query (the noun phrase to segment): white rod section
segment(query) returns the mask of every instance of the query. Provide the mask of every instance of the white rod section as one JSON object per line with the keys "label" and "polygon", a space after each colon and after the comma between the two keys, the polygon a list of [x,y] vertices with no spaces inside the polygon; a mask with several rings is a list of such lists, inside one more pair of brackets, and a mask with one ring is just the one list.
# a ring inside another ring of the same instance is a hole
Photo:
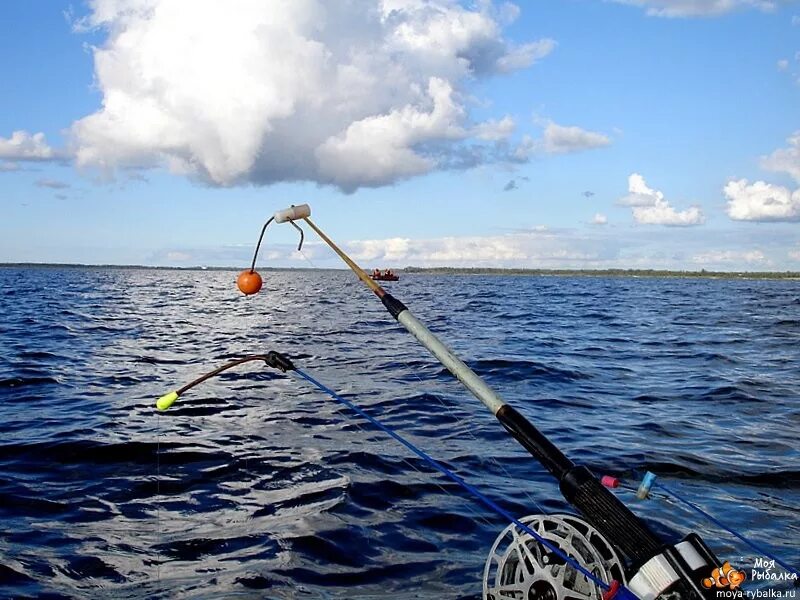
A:
{"label": "white rod section", "polygon": [[505,403],[491,388],[446,346],[420,321],[408,310],[404,310],[397,315],[397,320],[422,344],[495,415]]}

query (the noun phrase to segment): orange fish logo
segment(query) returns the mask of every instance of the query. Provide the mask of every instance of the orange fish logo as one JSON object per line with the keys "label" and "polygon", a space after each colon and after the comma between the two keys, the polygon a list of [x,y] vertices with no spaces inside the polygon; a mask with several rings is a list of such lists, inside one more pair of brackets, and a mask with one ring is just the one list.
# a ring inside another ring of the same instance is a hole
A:
{"label": "orange fish logo", "polygon": [[701,584],[708,589],[713,587],[722,588],[729,588],[731,591],[737,589],[744,581],[746,577],[744,572],[733,568],[728,561],[725,561],[722,566],[714,569],[711,574],[711,577],[703,579]]}

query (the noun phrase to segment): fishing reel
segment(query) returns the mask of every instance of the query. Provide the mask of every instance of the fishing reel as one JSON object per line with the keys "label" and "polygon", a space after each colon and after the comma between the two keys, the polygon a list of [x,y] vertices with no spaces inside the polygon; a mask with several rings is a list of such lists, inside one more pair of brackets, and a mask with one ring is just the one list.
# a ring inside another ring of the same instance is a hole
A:
{"label": "fishing reel", "polygon": [[[602,600],[602,590],[594,583],[550,549],[515,524],[511,524],[502,531],[493,544],[485,565],[483,581],[483,600]],[[579,517],[567,514],[541,515],[524,516],[520,521],[602,580],[626,583],[623,563],[613,546],[593,527]]]}
{"label": "fishing reel", "polygon": [[[661,552],[636,569],[626,569],[623,557],[598,530],[581,518],[567,514],[526,516],[519,521],[542,538],[535,538],[515,524],[507,526],[494,542],[485,565],[483,581],[483,600],[601,600],[614,596],[610,589],[607,593],[573,566],[579,564],[599,580],[616,583],[627,588],[642,600],[685,600],[716,597],[715,590],[702,588],[698,583],[720,563],[698,535],[692,533],[673,546],[664,546]],[[572,564],[557,553],[555,549],[572,560]]]}

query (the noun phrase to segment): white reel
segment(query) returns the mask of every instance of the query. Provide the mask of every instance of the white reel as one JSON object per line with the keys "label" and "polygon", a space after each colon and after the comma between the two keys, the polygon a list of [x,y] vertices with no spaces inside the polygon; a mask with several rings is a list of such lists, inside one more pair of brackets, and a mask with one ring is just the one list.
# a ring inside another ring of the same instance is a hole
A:
{"label": "white reel", "polygon": [[[603,591],[594,583],[527,533],[511,523],[495,540],[486,562],[483,580],[483,600],[601,600]],[[605,582],[617,579],[621,584],[626,584],[622,562],[614,549],[596,529],[576,516],[561,514],[557,515],[530,515],[519,520]]]}

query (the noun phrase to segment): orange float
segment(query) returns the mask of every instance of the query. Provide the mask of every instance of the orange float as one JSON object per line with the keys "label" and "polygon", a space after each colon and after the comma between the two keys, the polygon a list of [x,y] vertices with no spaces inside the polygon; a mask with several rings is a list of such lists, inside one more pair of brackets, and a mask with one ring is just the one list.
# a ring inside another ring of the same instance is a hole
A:
{"label": "orange float", "polygon": [[239,290],[246,295],[252,295],[259,292],[263,283],[262,279],[258,272],[248,269],[240,273],[237,279],[237,285]]}

